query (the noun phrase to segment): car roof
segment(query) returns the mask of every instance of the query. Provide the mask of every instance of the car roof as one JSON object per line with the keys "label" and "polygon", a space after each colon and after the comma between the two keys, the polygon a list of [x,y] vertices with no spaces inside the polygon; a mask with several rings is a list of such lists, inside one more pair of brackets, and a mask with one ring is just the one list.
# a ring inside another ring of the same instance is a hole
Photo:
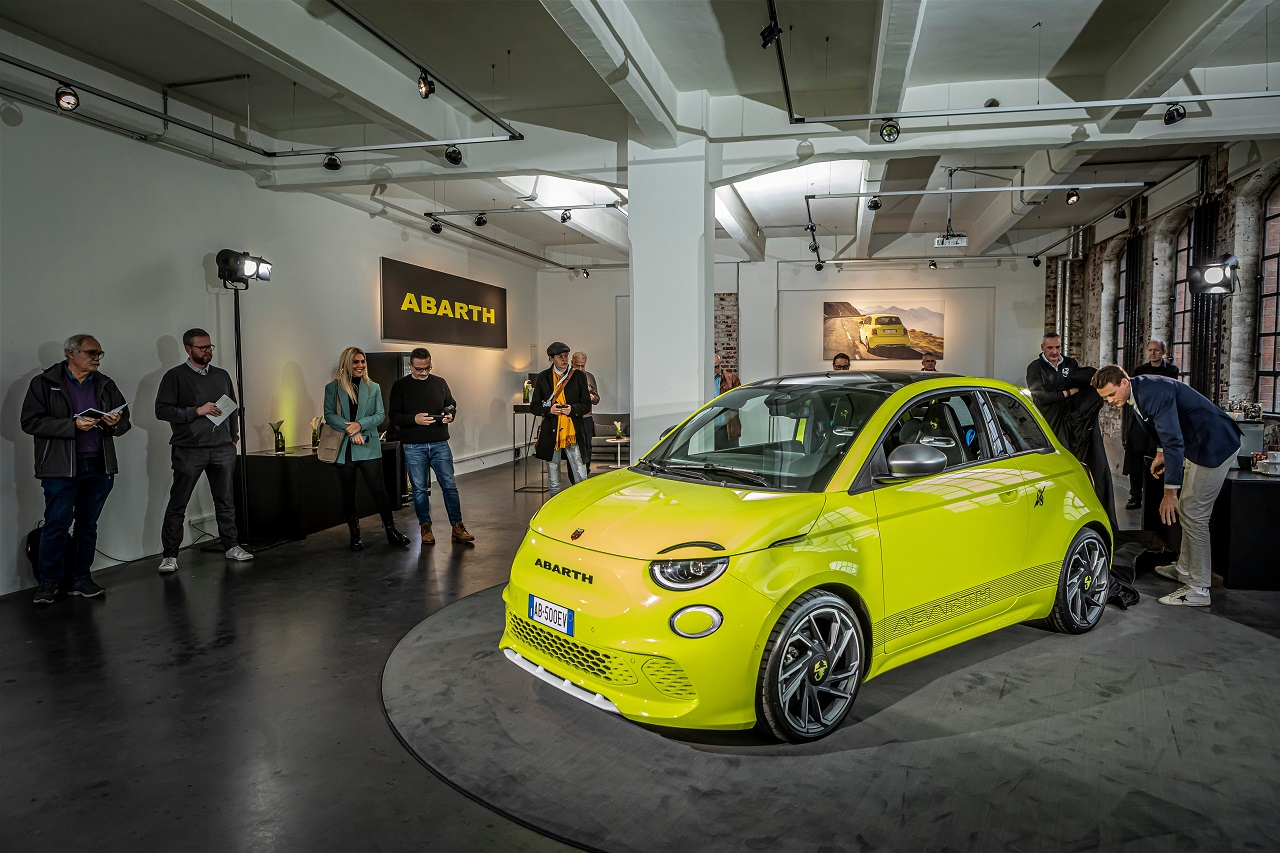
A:
{"label": "car roof", "polygon": [[880,370],[853,370],[849,371],[830,371],[819,373],[793,374],[748,383],[754,387],[785,387],[798,386],[858,389],[882,391],[892,391],[912,383],[940,379],[966,379],[962,375],[932,371]]}

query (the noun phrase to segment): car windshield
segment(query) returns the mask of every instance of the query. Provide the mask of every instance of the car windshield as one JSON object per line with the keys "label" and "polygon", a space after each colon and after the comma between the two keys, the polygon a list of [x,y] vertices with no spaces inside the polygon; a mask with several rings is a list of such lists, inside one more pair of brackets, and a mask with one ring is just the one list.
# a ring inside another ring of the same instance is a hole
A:
{"label": "car windshield", "polygon": [[876,319],[876,325],[901,325],[901,321],[899,317],[892,315],[886,315]]}
{"label": "car windshield", "polygon": [[741,386],[722,396],[668,436],[637,466],[645,473],[706,481],[735,488],[745,486],[789,491],[812,492],[824,490],[846,452],[874,412],[890,394],[884,390],[804,386],[772,387]]}

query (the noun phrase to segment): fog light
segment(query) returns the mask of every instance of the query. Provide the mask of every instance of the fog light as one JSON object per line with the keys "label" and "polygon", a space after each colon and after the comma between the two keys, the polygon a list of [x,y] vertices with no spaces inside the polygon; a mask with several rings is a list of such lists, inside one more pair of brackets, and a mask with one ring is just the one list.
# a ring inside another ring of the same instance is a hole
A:
{"label": "fog light", "polygon": [[721,625],[723,620],[720,612],[713,607],[698,605],[684,608],[676,612],[670,620],[671,630],[682,637],[694,639],[708,636],[716,631]]}

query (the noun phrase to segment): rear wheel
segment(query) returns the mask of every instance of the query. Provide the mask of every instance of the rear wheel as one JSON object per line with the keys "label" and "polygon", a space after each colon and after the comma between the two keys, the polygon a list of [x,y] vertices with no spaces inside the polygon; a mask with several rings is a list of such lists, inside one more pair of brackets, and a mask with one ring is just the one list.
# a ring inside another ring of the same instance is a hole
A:
{"label": "rear wheel", "polygon": [[1087,528],[1081,530],[1074,538],[1064,559],[1053,609],[1046,621],[1048,626],[1061,633],[1082,634],[1092,629],[1100,620],[1106,605],[1110,586],[1110,555],[1108,547],[1102,536],[1092,529]]}
{"label": "rear wheel", "polygon": [[815,590],[805,593],[789,606],[773,629],[764,651],[758,685],[758,697],[762,720],[777,738],[795,743],[815,740],[828,734],[840,725],[854,702],[864,668],[864,636],[856,613],[843,599],[831,593]]}

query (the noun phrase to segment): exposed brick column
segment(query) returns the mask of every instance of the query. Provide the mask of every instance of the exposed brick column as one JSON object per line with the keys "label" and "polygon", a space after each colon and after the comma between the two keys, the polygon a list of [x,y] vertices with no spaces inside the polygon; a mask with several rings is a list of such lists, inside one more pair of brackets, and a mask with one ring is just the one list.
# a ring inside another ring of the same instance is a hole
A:
{"label": "exposed brick column", "polygon": [[1254,173],[1241,189],[1234,202],[1234,253],[1239,260],[1239,289],[1230,299],[1230,343],[1227,399],[1253,399],[1257,368],[1257,358],[1254,351],[1257,335],[1260,258],[1264,240],[1261,226],[1263,215],[1263,197],[1280,177],[1280,160],[1273,160]]}
{"label": "exposed brick column", "polygon": [[720,355],[723,369],[739,374],[739,359],[738,355],[739,337],[739,299],[737,293],[714,293],[713,327],[715,352]]}

